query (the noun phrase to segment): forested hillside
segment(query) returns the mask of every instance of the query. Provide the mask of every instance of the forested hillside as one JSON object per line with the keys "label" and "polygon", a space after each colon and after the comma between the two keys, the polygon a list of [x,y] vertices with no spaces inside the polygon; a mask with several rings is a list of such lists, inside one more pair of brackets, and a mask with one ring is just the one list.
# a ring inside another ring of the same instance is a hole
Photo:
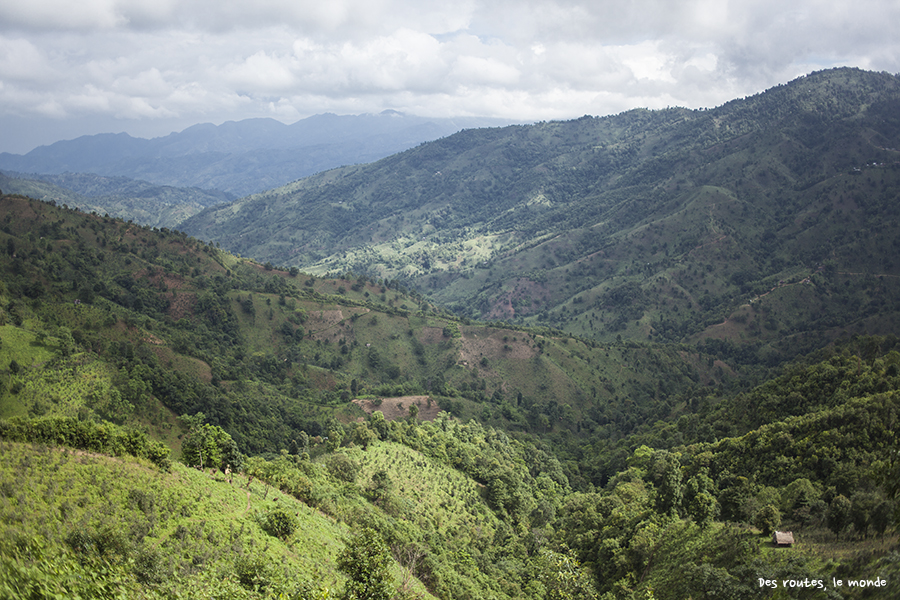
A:
{"label": "forested hillside", "polygon": [[0,188],[10,194],[18,194],[79,209],[85,212],[95,212],[158,228],[175,228],[183,221],[207,207],[233,200],[234,196],[221,192],[157,185],[121,177],[108,177],[90,174],[30,175],[12,172],[0,173]]}
{"label": "forested hillside", "polygon": [[184,224],[185,231],[256,259],[295,266],[316,273],[353,272],[399,280],[439,304],[467,317],[553,327],[604,343],[618,339],[716,343],[746,362],[773,364],[818,347],[841,334],[895,331],[898,325],[897,199],[900,194],[900,79],[889,74],[837,68],[817,73],[711,110],[633,110],[615,116],[461,132],[370,164],[334,170],[203,212]]}
{"label": "forested hillside", "polygon": [[[686,344],[578,339],[549,328],[525,328],[461,320],[393,281],[350,274],[328,280],[240,258],[184,234],[8,195],[0,198],[0,442],[0,596],[30,598],[54,596],[176,598],[498,598],[893,598],[897,578],[898,408],[900,345],[896,336],[841,335],[836,342],[775,370],[732,363],[733,350],[707,341],[704,352]],[[769,536],[774,528],[794,532],[793,548],[773,548]]]}
{"label": "forested hillside", "polygon": [[[737,376],[727,364],[688,348],[629,344],[603,344],[570,338],[548,329],[523,330],[463,322],[415,294],[405,294],[396,282],[356,276],[325,280],[239,258],[176,231],[155,229],[8,195],[2,199],[4,289],[0,290],[3,328],[10,337],[0,355],[21,365],[14,402],[10,386],[4,388],[4,414],[42,414],[74,386],[84,386],[96,401],[69,406],[67,414],[88,413],[125,422],[135,413],[158,429],[166,416],[204,412],[213,424],[225,426],[247,452],[278,451],[300,432],[324,435],[330,415],[363,416],[365,412],[348,401],[355,397],[422,397],[456,415],[527,432],[616,430],[616,435],[665,412],[676,395],[699,385],[736,384]],[[58,369],[24,369],[31,364]]]}

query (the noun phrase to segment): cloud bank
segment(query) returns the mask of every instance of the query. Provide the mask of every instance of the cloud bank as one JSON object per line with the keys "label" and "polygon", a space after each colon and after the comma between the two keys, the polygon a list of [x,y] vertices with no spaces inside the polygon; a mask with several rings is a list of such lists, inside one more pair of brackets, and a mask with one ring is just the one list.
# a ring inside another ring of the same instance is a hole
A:
{"label": "cloud bank", "polygon": [[471,0],[425,3],[406,0],[258,0],[251,2],[232,0],[35,0],[0,3],[0,129],[0,150],[22,152],[70,134],[125,130],[135,135],[161,135],[197,122],[272,117],[288,123],[320,112],[359,113],[393,109],[429,116],[473,115],[535,120],[609,114],[636,107],[714,106],[822,68],[849,65],[871,70],[900,71],[900,38],[893,29],[900,20],[900,3],[893,1],[796,0],[789,3],[766,0],[639,0],[623,2],[576,0]]}

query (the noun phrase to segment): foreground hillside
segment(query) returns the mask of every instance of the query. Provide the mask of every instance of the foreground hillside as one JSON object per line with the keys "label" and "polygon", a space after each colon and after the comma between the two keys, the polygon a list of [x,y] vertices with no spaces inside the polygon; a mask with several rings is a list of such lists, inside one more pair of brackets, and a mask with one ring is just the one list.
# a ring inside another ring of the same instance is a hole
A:
{"label": "foreground hillside", "polygon": [[[126,457],[117,458],[67,449],[1,441],[4,459],[0,479],[0,594],[5,598],[83,597],[88,598],[325,598],[346,585],[347,576],[338,569],[339,555],[353,538],[351,529],[292,497],[244,475],[229,476],[192,469],[176,463],[170,472],[162,472],[153,465]],[[388,556],[391,566],[390,577],[395,588],[401,587],[419,599],[432,597]]]}
{"label": "foreground hillside", "polygon": [[[622,468],[601,488],[573,492],[559,461],[540,448],[474,422],[462,424],[443,413],[433,422],[385,421],[379,411],[363,422],[331,427],[327,440],[302,438],[293,455],[286,451],[277,457],[236,457],[243,474],[230,474],[209,446],[204,446],[205,470],[159,466],[121,455],[117,459],[78,450],[47,448],[48,433],[76,427],[73,419],[0,420],[0,438],[31,438],[40,443],[1,442],[5,459],[0,474],[0,588],[11,597],[41,597],[51,593],[79,593],[91,597],[255,597],[332,598],[326,590],[351,589],[360,548],[386,568],[375,571],[386,595],[355,597],[524,598],[703,598],[894,598],[898,572],[896,506],[898,471],[891,457],[897,447],[893,423],[900,408],[899,377],[890,374],[880,383],[885,392],[857,398],[853,384],[839,386],[849,392],[845,399],[803,415],[770,422],[741,436],[662,449],[636,445]],[[844,359],[839,357],[793,374],[786,396],[816,383]],[[775,529],[793,531],[791,548],[772,548],[769,535]],[[900,359],[895,351],[865,364],[894,373]],[[98,424],[93,431],[113,431],[115,426]],[[189,439],[204,430],[193,427]]]}
{"label": "foreground hillside", "polygon": [[[372,584],[385,596],[459,599],[658,598],[894,598],[897,573],[897,415],[900,410],[900,345],[897,337],[840,336],[835,343],[777,371],[733,367],[721,356],[684,344],[585,341],[547,328],[525,329],[460,320],[391,281],[351,275],[326,280],[243,259],[187,236],[9,195],[0,198],[0,413],[0,584],[7,595],[40,598],[55,594],[112,597],[324,598]],[[790,550],[770,547],[770,530],[792,530],[796,542]]]}
{"label": "foreground hillside", "polygon": [[617,338],[724,343],[755,362],[784,360],[845,333],[897,331],[898,264],[895,255],[897,197],[900,193],[900,79],[888,74],[839,69],[815,74],[711,110],[636,110],[609,117],[466,131],[366,165],[334,170],[205,211],[183,225],[187,232],[259,260],[297,266],[315,273],[352,271],[401,280],[437,303],[469,317],[553,327],[607,343]]}

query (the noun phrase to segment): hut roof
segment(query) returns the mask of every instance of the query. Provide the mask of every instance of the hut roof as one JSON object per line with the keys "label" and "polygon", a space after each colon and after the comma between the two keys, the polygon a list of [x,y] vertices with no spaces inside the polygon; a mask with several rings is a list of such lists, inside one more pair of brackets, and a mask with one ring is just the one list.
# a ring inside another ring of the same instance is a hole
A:
{"label": "hut roof", "polygon": [[775,531],[773,534],[773,543],[780,546],[788,545],[792,545],[794,542],[794,538],[792,532],[787,532]]}

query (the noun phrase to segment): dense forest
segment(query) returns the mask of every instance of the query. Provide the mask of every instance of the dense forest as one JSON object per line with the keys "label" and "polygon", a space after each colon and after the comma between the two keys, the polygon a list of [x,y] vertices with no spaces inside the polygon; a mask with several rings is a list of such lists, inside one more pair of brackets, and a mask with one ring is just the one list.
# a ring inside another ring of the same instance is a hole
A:
{"label": "dense forest", "polygon": [[[408,278],[346,268],[321,276],[275,262],[256,262],[179,231],[8,193],[0,199],[0,598],[264,598],[619,599],[894,598],[900,566],[900,438],[900,339],[897,335],[892,223],[882,211],[895,203],[895,169],[848,166],[815,193],[826,203],[854,188],[853,210],[772,214],[793,224],[765,239],[775,253],[787,235],[823,246],[787,276],[763,276],[765,253],[714,244],[718,263],[705,256],[706,237],[687,240],[677,256],[671,243],[665,278],[623,250],[606,251],[612,283],[573,298],[567,319],[485,321],[443,306]],[[690,192],[697,205],[665,217],[673,232],[712,224],[730,239],[738,237],[742,193],[703,186]],[[739,115],[713,145],[751,138],[759,119],[738,101],[716,110]],[[623,324],[596,335],[572,324],[599,302]],[[631,114],[634,136],[656,123],[690,123],[692,111]],[[630,248],[652,243],[657,220],[635,224]],[[506,129],[469,132],[453,142],[500,139]],[[647,282],[663,282],[671,295],[661,300]],[[521,165],[535,147],[515,143]],[[771,114],[792,114],[790,107],[774,103]],[[583,276],[568,262],[573,286]],[[864,76],[838,70],[838,81]]]}

